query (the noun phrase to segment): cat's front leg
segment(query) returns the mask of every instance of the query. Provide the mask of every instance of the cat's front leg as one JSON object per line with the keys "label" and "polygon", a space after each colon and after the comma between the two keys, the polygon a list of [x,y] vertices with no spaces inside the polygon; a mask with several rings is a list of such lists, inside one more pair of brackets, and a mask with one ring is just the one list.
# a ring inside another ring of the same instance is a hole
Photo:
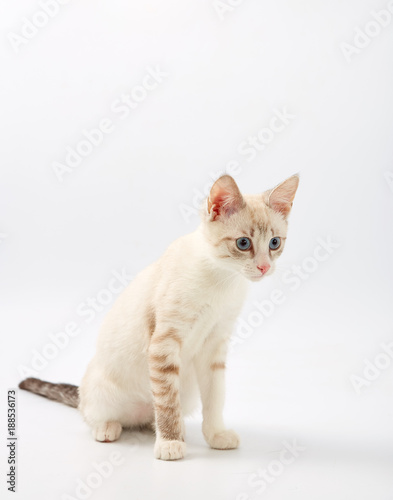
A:
{"label": "cat's front leg", "polygon": [[155,409],[156,433],[156,440],[154,452],[156,458],[164,460],[176,460],[184,457],[186,449],[184,438],[184,427],[180,402],[179,388],[180,355],[181,339],[178,333],[173,329],[154,332],[149,349],[149,363],[150,377]]}
{"label": "cat's front leg", "polygon": [[195,364],[201,396],[203,408],[203,423],[202,428],[205,439],[210,446],[215,449],[236,449],[239,445],[239,436],[232,430],[226,429],[223,419],[223,412],[225,397],[225,376],[227,345],[227,339],[207,341],[202,352],[195,358]]}

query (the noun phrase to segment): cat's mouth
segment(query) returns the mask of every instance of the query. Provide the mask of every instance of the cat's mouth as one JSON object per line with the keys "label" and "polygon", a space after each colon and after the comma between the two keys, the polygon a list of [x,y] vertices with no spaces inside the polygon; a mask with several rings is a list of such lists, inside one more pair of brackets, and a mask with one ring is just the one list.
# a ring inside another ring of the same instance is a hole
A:
{"label": "cat's mouth", "polygon": [[261,281],[264,276],[263,274],[258,274],[260,275],[251,275],[247,276],[249,280],[254,281],[252,282],[256,282]]}

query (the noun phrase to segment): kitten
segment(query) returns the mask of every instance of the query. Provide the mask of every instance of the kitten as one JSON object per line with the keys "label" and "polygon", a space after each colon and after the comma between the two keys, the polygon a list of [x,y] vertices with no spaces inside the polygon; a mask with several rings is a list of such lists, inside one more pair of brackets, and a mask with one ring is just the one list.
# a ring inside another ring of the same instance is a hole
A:
{"label": "kitten", "polygon": [[224,175],[215,182],[208,197],[201,224],[196,231],[175,241],[160,259],[141,272],[116,301],[104,321],[99,335],[96,354],[89,365],[80,387],[64,384],[53,384],[30,378],[19,384],[22,388],[78,408],[92,429],[94,438],[102,442],[111,442],[119,439],[123,428],[155,425],[156,439],[154,454],[157,459],[174,460],[184,457],[185,451],[183,416],[193,411],[198,400],[198,385],[203,407],[203,434],[208,444],[215,449],[233,449],[239,446],[238,434],[225,428],[223,419],[225,362],[230,333],[243,304],[249,280],[256,282],[273,272],[276,260],[284,249],[287,231],[287,220],[298,185],[299,177],[294,175],[273,189],[258,195],[242,195],[232,176]]}

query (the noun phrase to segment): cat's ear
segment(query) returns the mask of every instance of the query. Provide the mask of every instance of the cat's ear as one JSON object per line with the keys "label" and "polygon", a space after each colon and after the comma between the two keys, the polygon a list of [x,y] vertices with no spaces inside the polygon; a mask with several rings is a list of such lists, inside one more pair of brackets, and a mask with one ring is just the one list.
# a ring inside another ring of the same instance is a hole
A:
{"label": "cat's ear", "polygon": [[265,193],[265,200],[268,206],[277,212],[278,212],[284,216],[286,219],[292,207],[293,202],[299,183],[299,175],[295,174],[271,190]]}
{"label": "cat's ear", "polygon": [[240,191],[234,179],[228,175],[224,175],[217,180],[212,187],[207,202],[207,209],[210,216],[210,220],[214,221],[218,218],[224,216],[228,217],[244,207],[245,203]]}

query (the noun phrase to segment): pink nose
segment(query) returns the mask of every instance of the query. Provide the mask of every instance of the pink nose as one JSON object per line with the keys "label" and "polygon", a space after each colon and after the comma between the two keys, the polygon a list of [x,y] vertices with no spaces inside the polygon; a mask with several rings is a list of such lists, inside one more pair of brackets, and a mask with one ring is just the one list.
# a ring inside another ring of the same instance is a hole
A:
{"label": "pink nose", "polygon": [[268,264],[264,264],[266,265],[258,266],[256,267],[261,271],[263,275],[267,273],[269,270],[271,266]]}

